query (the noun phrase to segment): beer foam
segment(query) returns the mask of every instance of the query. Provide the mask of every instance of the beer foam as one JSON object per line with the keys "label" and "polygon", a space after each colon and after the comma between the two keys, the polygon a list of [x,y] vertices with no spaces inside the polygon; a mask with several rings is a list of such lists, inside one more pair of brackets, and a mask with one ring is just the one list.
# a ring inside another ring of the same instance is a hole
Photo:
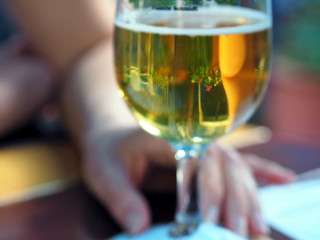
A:
{"label": "beer foam", "polygon": [[[215,35],[241,34],[250,33],[266,30],[272,26],[272,21],[270,16],[263,12],[243,7],[217,6],[207,7],[209,8],[200,7],[195,11],[187,11],[163,10],[147,9],[126,11],[118,16],[115,21],[115,25],[118,27],[137,32],[141,32],[166,35],[176,35],[199,36],[206,35],[210,36]],[[227,27],[216,27],[221,23],[230,18],[241,22],[241,19],[252,21],[246,24]],[[157,24],[170,21],[177,24],[177,26],[154,26]],[[201,28],[192,27],[193,21],[200,20]],[[189,27],[179,27],[179,22],[183,18],[183,24],[186,23],[190,25]]]}

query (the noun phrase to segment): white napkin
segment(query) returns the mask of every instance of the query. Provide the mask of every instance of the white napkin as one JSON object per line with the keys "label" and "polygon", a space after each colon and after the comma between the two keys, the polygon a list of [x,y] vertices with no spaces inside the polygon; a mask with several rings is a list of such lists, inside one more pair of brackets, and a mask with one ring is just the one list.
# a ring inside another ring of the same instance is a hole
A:
{"label": "white napkin", "polygon": [[226,229],[214,225],[209,223],[202,223],[199,227],[196,232],[189,236],[178,238],[172,238],[167,235],[171,226],[170,224],[165,225],[161,225],[155,226],[146,232],[138,236],[129,236],[126,234],[121,234],[110,239],[113,240],[179,240],[218,240],[245,240],[245,239],[237,235]]}
{"label": "white napkin", "polygon": [[296,240],[316,240],[320,239],[320,179],[316,179],[314,180],[307,180],[286,185],[272,186],[265,187],[260,190],[259,195],[264,215],[268,223],[274,228],[288,236]]}

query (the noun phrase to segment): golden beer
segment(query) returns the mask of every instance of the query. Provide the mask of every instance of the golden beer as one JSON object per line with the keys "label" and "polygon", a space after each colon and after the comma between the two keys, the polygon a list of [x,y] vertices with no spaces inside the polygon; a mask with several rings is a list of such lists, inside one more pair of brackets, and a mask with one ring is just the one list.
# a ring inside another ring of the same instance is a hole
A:
{"label": "golden beer", "polygon": [[266,89],[271,49],[269,42],[271,23],[264,13],[239,7],[222,7],[216,6],[205,10],[200,9],[185,12],[170,10],[147,10],[131,13],[130,17],[116,20],[115,44],[116,64],[116,72],[122,95],[140,124],[148,132],[171,142],[180,142],[185,144],[198,143],[206,143],[223,135],[246,121],[252,114]]}

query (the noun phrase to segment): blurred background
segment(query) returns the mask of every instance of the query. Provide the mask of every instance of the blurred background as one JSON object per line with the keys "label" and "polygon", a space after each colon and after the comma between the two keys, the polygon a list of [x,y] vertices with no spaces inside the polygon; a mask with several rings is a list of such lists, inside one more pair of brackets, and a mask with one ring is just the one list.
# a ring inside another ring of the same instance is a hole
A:
{"label": "blurred background", "polygon": [[320,5],[320,1],[294,0],[284,0],[280,1],[273,1],[274,25],[274,49],[273,68],[270,85],[264,103],[259,112],[259,118],[262,124],[269,126],[278,137],[294,139],[303,143],[315,145],[319,148],[320,126],[320,110],[318,106],[320,98],[320,47],[318,43],[320,38],[320,29],[319,25],[320,17],[319,9]]}
{"label": "blurred background", "polygon": [[[244,151],[267,153],[263,156],[276,160],[283,158],[283,162],[290,166],[288,158],[300,158],[302,163],[309,161],[308,168],[298,164],[291,165],[299,168],[301,172],[308,170],[314,166],[319,166],[320,144],[320,49],[319,43],[320,39],[320,1],[300,0],[273,0],[274,23],[273,42],[274,47],[273,66],[270,83],[267,93],[259,109],[249,123],[255,126],[265,126],[271,130],[272,138],[269,137],[270,132],[263,131],[258,134],[268,134],[266,139],[275,143],[271,147],[263,145],[258,148],[248,148]],[[75,159],[75,154],[64,140],[66,136],[59,115],[59,109],[51,98],[47,103],[37,109],[32,118],[26,119],[8,131],[0,132],[0,206],[7,206],[15,202],[17,196],[23,199],[29,199],[38,195],[45,195],[41,189],[49,189],[54,192],[63,189],[79,177],[78,163]],[[5,59],[3,54],[9,43],[17,41],[20,35],[19,28],[15,25],[12,17],[5,9],[1,0],[0,1],[0,65]],[[244,131],[236,136],[241,141],[252,138],[253,131]],[[4,113],[4,104],[0,104],[0,121],[5,118]],[[44,186],[33,190],[30,194],[27,190],[39,185]],[[0,77],[0,88],[5,85]],[[20,145],[28,141],[27,145]],[[30,165],[37,166],[30,169]],[[2,220],[2,226],[6,226]]]}

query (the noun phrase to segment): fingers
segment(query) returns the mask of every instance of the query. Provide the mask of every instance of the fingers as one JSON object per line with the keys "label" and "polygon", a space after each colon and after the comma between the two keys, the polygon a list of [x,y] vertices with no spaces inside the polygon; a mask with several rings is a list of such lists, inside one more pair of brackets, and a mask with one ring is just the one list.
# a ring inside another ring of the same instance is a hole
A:
{"label": "fingers", "polygon": [[224,210],[223,215],[223,220],[226,227],[244,237],[248,237],[248,221],[249,201],[247,193],[246,186],[243,180],[242,171],[242,165],[241,160],[238,155],[234,152],[229,149],[227,150],[223,150],[222,153],[223,160],[222,169],[224,173],[225,184],[226,190],[226,198]]}
{"label": "fingers", "polygon": [[122,165],[120,160],[115,156],[113,156],[100,149],[87,156],[85,168],[85,176],[88,183],[97,196],[110,212],[114,218],[125,230],[131,234],[137,234],[147,229],[150,224],[150,212],[146,201],[134,187],[131,182],[127,173]]}
{"label": "fingers", "polygon": [[224,195],[224,187],[223,176],[221,170],[221,155],[218,149],[211,147],[207,152],[205,158],[201,161],[199,177],[200,195],[200,206],[203,217],[205,221],[217,224],[220,218],[220,210]]}
{"label": "fingers", "polygon": [[[129,171],[135,186],[139,186],[144,190],[148,192],[174,192],[176,185],[176,166],[177,162],[174,157],[174,153],[171,147],[167,142],[154,137],[139,128],[139,129],[132,132],[131,137],[125,139],[121,145],[121,149],[118,150],[121,159],[126,159],[126,168]],[[139,156],[139,160],[133,159],[133,156]],[[126,145],[126,151],[123,151],[123,146]]]}
{"label": "fingers", "polygon": [[201,209],[205,220],[216,223],[221,219],[223,225],[227,228],[247,238],[249,234],[260,235],[266,235],[269,229],[262,219],[259,203],[257,197],[257,191],[255,182],[249,167],[240,154],[230,148],[224,147],[217,145],[212,145],[208,151],[206,158],[203,161],[200,173]]}
{"label": "fingers", "polygon": [[143,144],[142,148],[144,148],[145,153],[150,157],[155,164],[166,167],[175,167],[176,165],[176,161],[174,157],[174,152],[172,148],[168,142],[152,136],[149,134],[143,131],[142,136],[145,140],[139,141]]}
{"label": "fingers", "polygon": [[269,228],[265,222],[262,215],[259,202],[257,196],[258,196],[257,189],[257,185],[251,172],[251,170],[249,166],[245,163],[242,164],[243,167],[242,170],[243,179],[246,186],[246,191],[248,199],[249,205],[248,214],[249,232],[253,235],[267,235],[269,232]]}
{"label": "fingers", "polygon": [[296,177],[296,175],[293,171],[282,166],[272,161],[261,158],[258,156],[250,154],[245,154],[247,155],[243,155],[243,159],[248,163],[251,168],[253,172],[253,173],[258,180],[263,180],[269,183],[277,183],[275,184],[288,183],[294,181]]}
{"label": "fingers", "polygon": [[[174,157],[174,152],[172,148],[168,142],[155,137],[149,134],[140,128],[132,128],[130,134],[128,134],[128,130],[122,131],[125,133],[118,139],[124,143],[121,145],[126,145],[126,149],[130,149],[125,152],[121,152],[122,155],[128,157],[127,155],[133,152],[137,153],[138,151],[142,158],[143,157],[150,159],[151,162],[160,166],[167,167],[176,167],[176,161]],[[116,135],[119,133],[115,133]]]}
{"label": "fingers", "polygon": [[[157,188],[164,189],[164,183],[163,175],[152,176],[148,180],[147,170],[150,170],[150,162],[159,163],[163,161],[162,166],[173,166],[175,163],[172,150],[166,142],[157,139],[146,133],[141,130],[133,129],[124,129],[123,131],[110,133],[101,136],[97,139],[93,138],[86,144],[85,151],[87,153],[84,168],[86,181],[97,196],[109,211],[116,221],[128,232],[132,234],[140,233],[148,228],[150,224],[150,212],[149,207],[145,199],[138,190],[144,183],[147,179],[150,188],[157,189]],[[175,180],[170,182],[175,186]]]}

